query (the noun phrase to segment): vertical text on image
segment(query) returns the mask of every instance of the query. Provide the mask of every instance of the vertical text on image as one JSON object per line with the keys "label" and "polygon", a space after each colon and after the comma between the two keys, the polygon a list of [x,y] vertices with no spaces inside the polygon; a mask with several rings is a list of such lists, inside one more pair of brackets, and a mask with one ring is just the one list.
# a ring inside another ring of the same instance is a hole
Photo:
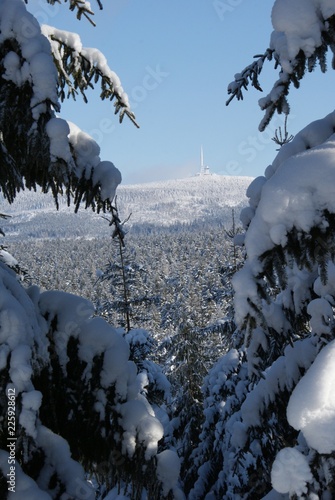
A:
{"label": "vertical text on image", "polygon": [[7,476],[8,491],[15,493],[16,481],[16,469],[15,471],[16,463],[16,392],[15,388],[8,387],[7,392],[7,430],[8,434],[7,438],[8,460],[7,460],[9,468]]}

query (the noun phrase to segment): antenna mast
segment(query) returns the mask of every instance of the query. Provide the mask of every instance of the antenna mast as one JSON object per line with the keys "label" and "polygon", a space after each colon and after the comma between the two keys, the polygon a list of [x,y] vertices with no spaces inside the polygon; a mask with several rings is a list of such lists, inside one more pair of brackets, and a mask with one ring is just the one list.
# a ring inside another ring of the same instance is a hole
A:
{"label": "antenna mast", "polygon": [[204,163],[203,152],[203,148],[201,144],[200,159],[200,175],[203,175],[204,173]]}

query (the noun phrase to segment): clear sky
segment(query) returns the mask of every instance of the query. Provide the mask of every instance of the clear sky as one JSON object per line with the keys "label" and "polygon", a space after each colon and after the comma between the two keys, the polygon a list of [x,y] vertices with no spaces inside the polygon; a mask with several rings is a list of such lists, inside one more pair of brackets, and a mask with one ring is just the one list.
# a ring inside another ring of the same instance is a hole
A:
{"label": "clear sky", "polygon": [[[258,125],[263,115],[258,106],[258,99],[268,92],[278,73],[271,62],[267,62],[261,82],[264,94],[250,88],[242,102],[233,101],[227,108],[227,86],[233,79],[235,74],[251,63],[255,54],[263,53],[268,46],[272,28],[270,16],[273,0],[104,0],[104,11],[99,11],[96,1],[91,0],[97,26],[93,28],[87,20],[78,21],[74,13],[69,11],[68,4],[51,6],[44,0],[29,0],[28,7],[40,22],[79,33],[84,46],[98,48],[104,53],[112,70],[118,74],[132,104],[140,129],[136,129],[126,116],[121,126],[113,113],[113,106],[109,101],[99,102],[99,88],[88,93],[89,103],[84,105],[79,96],[77,102],[63,102],[61,116],[75,123],[95,138],[101,147],[101,159],[112,161],[120,170],[126,184],[185,177],[196,174],[200,167],[200,147],[203,146],[205,163],[210,166],[210,171],[224,175],[258,176],[275,157],[277,145],[271,140],[276,128],[283,124],[283,117],[276,116],[269,128],[263,133],[258,132]],[[293,90],[290,98],[291,110],[288,133],[295,134],[311,121],[322,117],[333,110],[329,105],[333,74],[322,75],[318,70],[304,78],[299,91]]]}

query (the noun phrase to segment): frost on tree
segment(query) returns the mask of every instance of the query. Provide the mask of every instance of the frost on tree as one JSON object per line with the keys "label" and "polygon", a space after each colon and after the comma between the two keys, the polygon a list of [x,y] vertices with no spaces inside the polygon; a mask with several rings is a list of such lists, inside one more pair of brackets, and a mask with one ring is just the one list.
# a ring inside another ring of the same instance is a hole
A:
{"label": "frost on tree", "polygon": [[[100,149],[95,141],[72,124],[68,123],[57,115],[61,108],[60,101],[69,96],[75,97],[79,93],[85,97],[86,89],[101,81],[101,99],[115,99],[115,113],[119,114],[120,122],[126,114],[136,124],[133,114],[130,110],[128,99],[116,74],[110,70],[104,57],[97,49],[84,49],[78,35],[44,26],[42,30],[35,18],[28,13],[22,0],[0,0],[0,54],[1,74],[0,89],[1,165],[0,186],[5,198],[12,203],[17,192],[25,187],[32,190],[39,186],[45,192],[51,189],[57,203],[58,194],[65,194],[69,200],[73,197],[76,210],[81,202],[98,210],[108,208],[115,194],[115,189],[121,181],[121,174],[112,163],[100,159]],[[79,2],[70,2],[73,8]]]}
{"label": "frost on tree", "polygon": [[[335,112],[309,125],[296,135],[292,142],[284,145],[264,175],[254,180],[248,189],[249,205],[240,215],[246,230],[244,241],[247,261],[233,279],[235,294],[235,319],[238,330],[236,338],[245,340],[235,350],[231,350],[211,371],[204,386],[205,404],[203,429],[199,445],[194,452],[194,460],[198,470],[198,478],[189,494],[189,499],[198,499],[211,492],[214,498],[329,498],[335,498],[335,411],[333,389],[334,379],[335,235]],[[274,110],[287,112],[286,98],[290,82],[298,83],[305,69],[318,59],[323,63],[328,45],[334,50],[334,1],[294,1],[276,0],[271,17],[275,29],[271,38],[272,55],[280,67],[280,78],[269,95],[259,103],[267,112],[263,125],[267,123]],[[238,97],[243,84],[253,77],[258,81],[259,67],[249,67],[248,72],[239,76],[229,90]]]}

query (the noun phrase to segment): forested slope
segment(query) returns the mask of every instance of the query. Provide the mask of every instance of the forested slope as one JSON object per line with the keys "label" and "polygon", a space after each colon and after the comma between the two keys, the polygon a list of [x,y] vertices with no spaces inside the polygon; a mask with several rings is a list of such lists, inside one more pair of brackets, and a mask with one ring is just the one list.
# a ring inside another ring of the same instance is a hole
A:
{"label": "forested slope", "polygon": [[[150,230],[157,230],[163,226],[197,225],[201,226],[205,224],[226,225],[231,223],[232,207],[237,214],[247,203],[245,192],[252,179],[248,177],[220,176],[213,174],[205,176],[198,176],[171,181],[134,185],[121,185],[118,190],[117,201],[120,217],[124,219],[130,216],[128,227],[132,227],[132,231],[143,232]],[[30,238],[46,238],[61,237],[65,238],[82,237],[107,237],[109,233],[108,225],[99,214],[81,208],[75,215],[72,207],[67,207],[65,199],[59,198],[59,210],[56,211],[52,195],[38,192],[21,191],[11,205],[2,198],[0,202],[0,211],[11,216],[3,225],[8,241],[12,239],[19,240]]]}

